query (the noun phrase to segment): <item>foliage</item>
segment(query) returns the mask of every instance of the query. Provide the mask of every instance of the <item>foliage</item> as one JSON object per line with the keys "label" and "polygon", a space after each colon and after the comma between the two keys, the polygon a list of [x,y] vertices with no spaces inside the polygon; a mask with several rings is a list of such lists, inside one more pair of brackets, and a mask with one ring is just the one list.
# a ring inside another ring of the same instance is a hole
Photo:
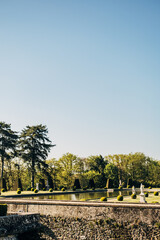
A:
{"label": "foliage", "polygon": [[64,154],[59,160],[59,162],[58,160],[61,169],[59,178],[61,183],[63,183],[63,185],[64,185],[68,188],[69,188],[73,185],[74,175],[74,164],[75,164],[77,160],[77,156],[70,153],[66,153],[68,154]]}
{"label": "foliage", "polygon": [[36,189],[34,189],[34,193],[38,193],[38,190]]}
{"label": "foliage", "polygon": [[50,187],[49,192],[53,192],[53,189],[51,188]]}
{"label": "foliage", "polygon": [[81,188],[80,184],[79,179],[75,179],[74,184],[74,186],[72,186],[76,189],[74,190],[78,189],[82,189]]}
{"label": "foliage", "polygon": [[152,189],[151,185],[150,187],[149,185],[148,189]]}
{"label": "foliage", "polygon": [[118,201],[123,201],[123,196],[122,195],[118,195],[117,198]]}
{"label": "foliage", "polygon": [[130,185],[127,185],[127,188],[130,188]]}
{"label": "foliage", "polygon": [[34,188],[31,188],[31,191],[34,191]]}
{"label": "foliage", "polygon": [[6,216],[7,214],[7,204],[0,204],[0,216]]}
{"label": "foliage", "polygon": [[133,199],[136,199],[137,197],[137,195],[135,193],[131,195],[132,200]]}
{"label": "foliage", "polygon": [[1,192],[4,192],[7,191],[3,188],[2,187]]}
{"label": "foliage", "polygon": [[62,188],[61,191],[65,191],[65,188]]}
{"label": "foliage", "polygon": [[121,186],[119,186],[118,189],[120,189],[120,190],[124,188]]}
{"label": "foliage", "polygon": [[14,157],[16,156],[16,147],[18,136],[16,132],[11,130],[11,125],[4,122],[0,122],[0,149],[1,167],[1,179],[3,179],[4,171],[4,163],[5,161],[9,161]]}
{"label": "foliage", "polygon": [[143,193],[145,194],[145,197],[148,197],[149,196],[148,192]]}
{"label": "foliage", "polygon": [[100,201],[107,201],[107,198],[106,197],[102,197],[101,196]]}
{"label": "foliage", "polygon": [[158,196],[159,194],[159,192],[155,191],[154,194],[154,196]]}
{"label": "foliage", "polygon": [[17,194],[21,194],[21,190],[19,188],[17,191]]}
{"label": "foliage", "polygon": [[47,165],[45,162],[46,159],[50,150],[54,145],[51,144],[51,142],[47,136],[48,132],[47,127],[42,125],[38,125],[36,126],[28,126],[24,129],[22,131],[20,135],[19,145],[20,149],[20,153],[22,158],[29,166],[31,170],[32,179],[31,180],[31,185],[34,189],[34,184],[36,168],[43,170],[41,171],[46,171]]}
{"label": "foliage", "polygon": [[118,176],[118,167],[113,164],[114,163],[109,163],[109,164],[105,166],[104,172],[107,179],[111,179],[113,184],[113,187],[117,187],[119,183]]}

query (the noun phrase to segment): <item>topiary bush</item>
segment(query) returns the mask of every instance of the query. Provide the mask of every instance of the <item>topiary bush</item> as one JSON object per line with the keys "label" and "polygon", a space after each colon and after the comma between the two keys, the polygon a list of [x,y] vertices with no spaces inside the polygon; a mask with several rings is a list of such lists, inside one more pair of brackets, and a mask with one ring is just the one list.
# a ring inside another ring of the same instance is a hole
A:
{"label": "topiary bush", "polygon": [[65,191],[65,188],[62,188],[61,191]]}
{"label": "topiary bush", "polygon": [[86,199],[80,199],[80,201],[86,201]]}
{"label": "topiary bush", "polygon": [[81,189],[81,187],[79,179],[77,179],[79,178],[75,179],[73,187],[74,185],[75,189]]}
{"label": "topiary bush", "polygon": [[156,201],[153,201],[151,202],[155,204],[160,203]]}
{"label": "topiary bush", "polygon": [[127,185],[127,188],[130,188],[130,185]]}
{"label": "topiary bush", "polygon": [[2,187],[1,192],[5,192],[5,188],[3,188]]}
{"label": "topiary bush", "polygon": [[151,185],[150,187],[149,185],[148,189],[152,189]]}
{"label": "topiary bush", "polygon": [[43,188],[43,191],[46,191],[46,188]]}
{"label": "topiary bush", "polygon": [[154,196],[158,196],[159,194],[159,192],[155,191],[154,194]]}
{"label": "topiary bush", "polygon": [[36,189],[34,189],[34,193],[38,193],[38,190]]}
{"label": "topiary bush", "polygon": [[102,197],[101,196],[100,201],[107,201],[107,198],[106,197]]}
{"label": "topiary bush", "polygon": [[34,188],[31,188],[31,191],[34,191]]}
{"label": "topiary bush", "polygon": [[145,197],[148,197],[149,196],[148,192],[143,193],[145,194]]}
{"label": "topiary bush", "polygon": [[50,187],[49,192],[53,192],[53,189],[51,188]]}
{"label": "topiary bush", "polygon": [[18,189],[17,192],[17,194],[21,194],[21,190]]}
{"label": "topiary bush", "polygon": [[75,191],[76,191],[76,186],[73,186],[72,190]]}
{"label": "topiary bush", "polygon": [[134,192],[131,196],[132,199],[136,199],[137,197],[137,196]]}
{"label": "topiary bush", "polygon": [[124,187],[120,186],[119,185],[118,189],[122,189]]}
{"label": "topiary bush", "polygon": [[82,190],[87,190],[87,186],[82,188],[84,189]]}
{"label": "topiary bush", "polygon": [[123,201],[123,196],[122,195],[118,195],[117,198],[118,201]]}
{"label": "topiary bush", "polygon": [[31,188],[29,187],[28,186],[27,191],[31,191]]}
{"label": "topiary bush", "polygon": [[7,204],[0,204],[0,216],[6,216],[7,214]]}

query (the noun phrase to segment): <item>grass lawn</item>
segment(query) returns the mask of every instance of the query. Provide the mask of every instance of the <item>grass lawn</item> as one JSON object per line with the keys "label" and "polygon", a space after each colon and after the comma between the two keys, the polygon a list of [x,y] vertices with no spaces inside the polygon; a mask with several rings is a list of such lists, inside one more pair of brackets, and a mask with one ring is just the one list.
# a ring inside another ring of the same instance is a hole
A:
{"label": "grass lawn", "polygon": [[[158,196],[154,196],[154,195],[153,193],[149,193],[149,197],[147,197],[144,199],[148,202],[146,203],[156,203],[154,202],[160,203],[160,195]],[[138,195],[136,199],[132,199],[131,196],[125,196],[124,195],[123,200],[122,202],[133,203],[139,203],[140,201],[140,196]],[[108,198],[108,202],[121,202],[119,201],[116,199],[118,198]]]}
{"label": "grass lawn", "polygon": [[[17,191],[7,191],[5,192],[1,192],[1,196],[14,195],[18,195],[17,193]],[[18,194],[20,195],[24,195],[31,194],[35,195],[34,191],[22,191],[21,194]],[[42,193],[43,194],[47,193],[51,193],[53,192],[45,191],[38,191],[38,193]],[[52,191],[55,192],[59,192],[57,191]],[[63,191],[58,191],[61,192]]]}

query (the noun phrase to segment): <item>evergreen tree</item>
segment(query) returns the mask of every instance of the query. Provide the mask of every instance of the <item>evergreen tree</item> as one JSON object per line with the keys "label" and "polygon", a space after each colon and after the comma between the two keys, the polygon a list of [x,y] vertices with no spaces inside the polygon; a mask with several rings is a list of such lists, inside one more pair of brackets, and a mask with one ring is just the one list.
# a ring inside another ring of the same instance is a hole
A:
{"label": "evergreen tree", "polygon": [[47,167],[47,165],[45,161],[50,151],[51,147],[56,146],[51,144],[51,142],[47,136],[48,132],[46,126],[42,125],[38,125],[34,126],[28,126],[24,129],[22,131],[20,135],[19,145],[20,147],[20,152],[21,156],[31,169],[31,187],[35,188],[34,187],[34,181],[36,169],[37,166],[40,169],[44,168],[44,171]]}
{"label": "evergreen tree", "polygon": [[18,137],[17,133],[11,130],[11,125],[4,122],[0,122],[0,149],[1,167],[1,180],[3,179],[4,173],[4,164],[5,160],[9,160],[13,157],[15,156],[16,152],[16,145]]}

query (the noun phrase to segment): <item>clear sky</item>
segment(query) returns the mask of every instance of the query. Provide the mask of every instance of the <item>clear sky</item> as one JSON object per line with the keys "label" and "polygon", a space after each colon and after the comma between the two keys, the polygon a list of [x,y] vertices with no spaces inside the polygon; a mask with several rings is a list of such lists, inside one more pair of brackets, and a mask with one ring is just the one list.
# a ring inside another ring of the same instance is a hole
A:
{"label": "clear sky", "polygon": [[13,130],[19,131],[28,125],[45,124],[49,131],[49,137],[56,145],[49,156],[59,158],[65,153],[70,152],[81,157],[99,154],[103,156],[111,154],[142,152],[149,156],[160,160],[160,0],[154,0],[75,0],[0,0],[0,120],[11,124]]}

